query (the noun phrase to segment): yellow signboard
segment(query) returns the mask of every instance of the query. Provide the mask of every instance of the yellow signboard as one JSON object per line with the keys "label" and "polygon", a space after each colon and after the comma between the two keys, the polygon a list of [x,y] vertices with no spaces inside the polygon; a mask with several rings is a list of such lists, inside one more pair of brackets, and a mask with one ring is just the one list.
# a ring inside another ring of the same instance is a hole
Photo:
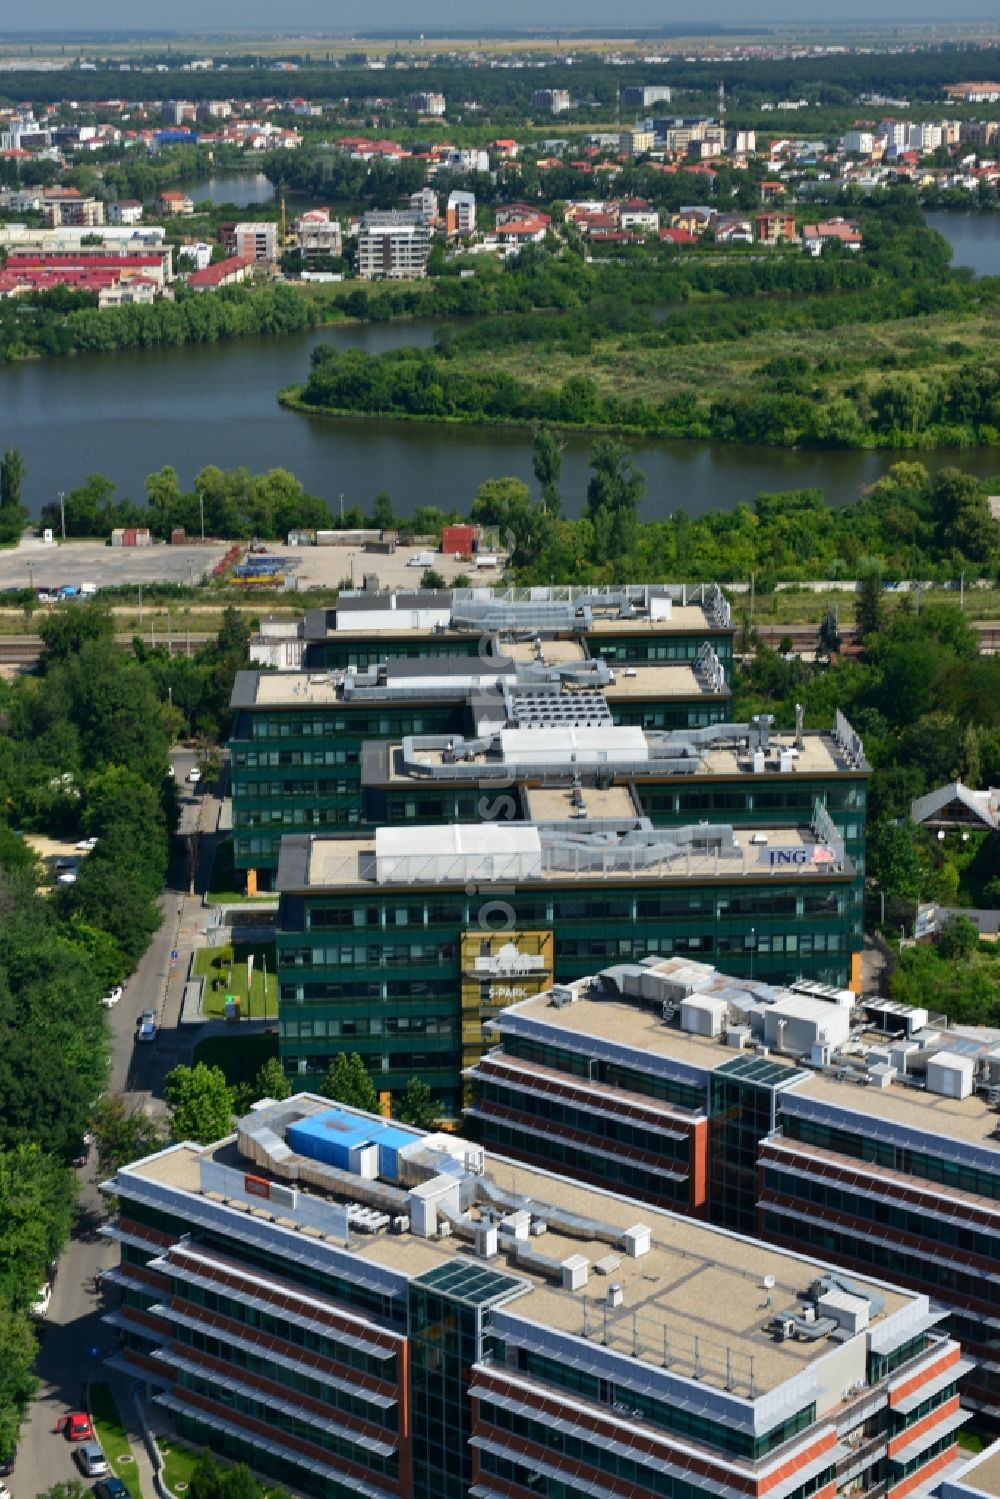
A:
{"label": "yellow signboard", "polygon": [[461,1015],[463,1068],[474,1065],[484,1049],[483,1026],[498,1012],[509,1005],[531,997],[549,987],[553,981],[554,938],[551,930],[498,932],[472,931],[463,933],[461,940]]}

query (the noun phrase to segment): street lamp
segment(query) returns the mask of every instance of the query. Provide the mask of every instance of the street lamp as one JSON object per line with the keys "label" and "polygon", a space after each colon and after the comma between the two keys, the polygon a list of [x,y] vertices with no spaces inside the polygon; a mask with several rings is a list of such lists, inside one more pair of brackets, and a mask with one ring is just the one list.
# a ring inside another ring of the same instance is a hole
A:
{"label": "street lamp", "polygon": [[756,944],[756,928],[751,927],[749,937],[749,974],[750,982],[753,983],[753,961]]}
{"label": "street lamp", "polygon": [[199,492],[200,518],[201,539],[203,543],[205,539],[204,501],[204,495]]}
{"label": "street lamp", "polygon": [[59,490],[58,495],[60,508],[61,526],[61,538],[64,542],[66,538],[64,497],[64,490]]}
{"label": "street lamp", "polygon": [[33,571],[34,564],[31,560],[27,562],[27,567],[29,583],[29,591],[34,592]]}

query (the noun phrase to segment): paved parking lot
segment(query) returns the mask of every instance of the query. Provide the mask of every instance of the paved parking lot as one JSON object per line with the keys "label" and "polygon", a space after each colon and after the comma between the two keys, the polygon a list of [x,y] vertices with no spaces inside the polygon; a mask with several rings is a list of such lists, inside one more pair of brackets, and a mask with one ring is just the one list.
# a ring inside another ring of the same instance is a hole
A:
{"label": "paved parking lot", "polygon": [[[429,548],[398,547],[393,555],[367,552],[360,546],[282,547],[275,545],[268,552],[298,561],[294,573],[300,588],[318,587],[337,588],[343,582],[361,588],[365,573],[375,573],[382,588],[414,588],[419,586],[425,564],[408,566],[410,559],[421,557]],[[460,573],[486,584],[500,582],[502,566],[477,573],[472,563],[436,553],[426,565],[437,572],[449,583]]]}
{"label": "paved parking lot", "polygon": [[100,542],[72,541],[48,546],[36,539],[21,542],[17,549],[0,551],[0,588],[31,587],[42,590],[88,582],[99,588],[138,582],[197,583],[224,554],[227,548],[225,542],[178,546],[160,544],[142,548],[113,548]]}

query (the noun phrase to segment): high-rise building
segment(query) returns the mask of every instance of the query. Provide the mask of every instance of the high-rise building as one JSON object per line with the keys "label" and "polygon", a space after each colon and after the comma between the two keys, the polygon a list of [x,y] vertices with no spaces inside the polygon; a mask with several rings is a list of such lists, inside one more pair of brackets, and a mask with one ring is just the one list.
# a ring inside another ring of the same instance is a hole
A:
{"label": "high-rise building", "polygon": [[432,1135],[308,1095],[259,1105],[228,1138],[204,1147],[184,1142],[121,1169],[104,1185],[118,1212],[104,1231],[121,1244],[120,1266],[103,1277],[122,1297],[109,1319],[121,1338],[112,1365],[149,1385],[158,1414],[173,1421],[180,1436],[317,1499],[577,1499],[796,1499],[903,1495],[955,1459],[962,1348],[940,1332],[928,1297],[866,1274],[845,1277],[811,1254],[793,1254],[509,1160],[453,1135]]}

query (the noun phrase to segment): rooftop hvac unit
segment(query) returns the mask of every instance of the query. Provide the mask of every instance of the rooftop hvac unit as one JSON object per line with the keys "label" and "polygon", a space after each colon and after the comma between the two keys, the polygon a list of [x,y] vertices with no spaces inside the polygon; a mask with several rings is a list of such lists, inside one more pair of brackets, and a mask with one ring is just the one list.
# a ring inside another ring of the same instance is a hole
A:
{"label": "rooftop hvac unit", "polygon": [[620,1283],[614,1282],[609,1285],[607,1293],[607,1305],[612,1308],[621,1307],[624,1302],[624,1296],[623,1289]]}

